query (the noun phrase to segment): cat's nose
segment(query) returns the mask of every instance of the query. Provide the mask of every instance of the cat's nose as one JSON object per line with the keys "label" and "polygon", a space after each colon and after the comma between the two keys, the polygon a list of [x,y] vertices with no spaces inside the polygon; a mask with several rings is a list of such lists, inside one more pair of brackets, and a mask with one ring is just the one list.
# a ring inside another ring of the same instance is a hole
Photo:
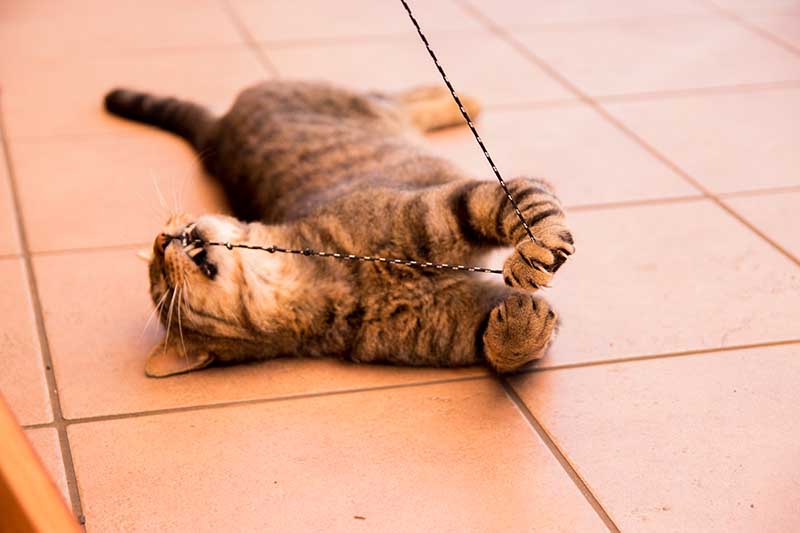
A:
{"label": "cat's nose", "polygon": [[163,253],[173,238],[165,233],[162,233],[157,236],[156,241],[156,245],[159,250]]}

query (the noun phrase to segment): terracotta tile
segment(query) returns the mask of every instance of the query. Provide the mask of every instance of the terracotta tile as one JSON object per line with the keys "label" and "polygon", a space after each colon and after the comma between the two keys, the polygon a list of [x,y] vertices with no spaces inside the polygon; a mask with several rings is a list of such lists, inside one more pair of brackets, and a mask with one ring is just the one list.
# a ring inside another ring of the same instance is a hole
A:
{"label": "terracotta tile", "polygon": [[[224,210],[218,184],[202,172],[196,156],[184,142],[168,134],[154,131],[150,132],[93,138],[41,141],[20,141],[12,144],[22,212],[31,250],[36,251],[103,246],[115,246],[136,243],[150,243],[168,217],[168,211],[179,205],[186,211],[195,213],[216,212]],[[164,198],[164,208],[159,197],[159,190]]]}
{"label": "terracotta tile", "polygon": [[28,283],[24,265],[21,259],[1,259],[0,264],[0,317],[2,321],[0,328],[0,369],[0,392],[7,401],[21,425],[28,425],[51,422],[52,414],[32,305],[28,289]]}
{"label": "terracotta tile", "polygon": [[239,530],[323,531],[490,531],[605,531],[604,526],[554,458],[492,380],[412,388],[74,425],[69,430],[88,530],[215,531],[221,527]]}
{"label": "terracotta tile", "polygon": [[[587,106],[569,106],[524,110],[488,111],[475,123],[499,170],[507,177],[522,175],[545,177],[552,182],[566,205],[587,204],[692,195],[699,194],[695,189],[627,138]],[[437,151],[457,162],[476,176],[494,179],[491,169],[470,132],[464,127],[429,136]]]}
{"label": "terracotta tile", "polygon": [[748,21],[763,29],[782,40],[796,47],[800,52],[800,5],[794,14],[775,14],[751,16],[744,16]]}
{"label": "terracotta tile", "polygon": [[800,109],[800,88],[673,98],[662,100],[607,104],[609,110],[659,151],[713,191],[721,192],[800,185],[800,155],[796,140],[800,134],[800,123],[797,119]]}
{"label": "terracotta tile", "polygon": [[25,432],[34,449],[38,455],[47,471],[64,498],[65,502],[70,506],[70,498],[57,431],[51,428],[28,429]]}
{"label": "terracotta tile", "polygon": [[[542,366],[582,362],[800,338],[800,271],[797,266],[722,210],[708,201],[692,202],[571,213],[569,217],[578,251],[553,279],[553,288],[544,293],[562,319],[560,331]],[[502,265],[503,254],[498,253],[489,264]]]}
{"label": "terracotta tile", "polygon": [[218,112],[224,111],[243,87],[265,78],[265,73],[252,52],[244,47],[231,47],[226,49],[165,51],[150,55],[121,55],[110,57],[60,57],[32,60],[19,57],[1,66],[4,72],[3,103],[7,129],[11,138],[34,138],[105,132],[142,131],[145,126],[136,125],[109,115],[102,109],[102,99],[111,88],[122,86],[190,99],[206,105]]}
{"label": "terracotta tile", "polygon": [[7,165],[4,152],[0,145],[0,256],[20,253],[20,248],[18,238],[18,231],[15,218],[15,211],[13,203],[9,177],[7,171]]}
{"label": "terracotta tile", "polygon": [[101,0],[72,0],[49,3],[35,2],[13,2],[5,5],[0,22],[0,62],[13,56],[30,58],[99,55],[117,55],[118,52],[204,45],[236,44],[242,42],[238,32],[220,3],[209,0],[182,0],[166,2],[151,0],[107,3]]}
{"label": "terracotta tile", "polygon": [[800,452],[797,436],[800,431],[800,395],[797,383],[800,376],[800,345],[538,373],[513,380],[526,403],[572,462],[622,531],[797,531],[800,519],[795,511],[800,503],[797,487]]}
{"label": "terracotta tile", "polygon": [[635,21],[582,28],[571,31],[519,31],[514,33],[536,54],[584,91],[592,95],[604,95],[685,89],[738,84],[771,82],[800,79],[800,57],[756,35],[733,21],[714,17],[698,17],[678,20],[660,21]]}
{"label": "terracotta tile", "polygon": [[216,368],[165,379],[145,378],[144,371],[145,356],[155,344],[164,339],[161,326],[151,325],[147,331],[142,331],[153,305],[149,301],[147,267],[131,250],[78,253],[66,253],[35,257],[35,265],[58,382],[64,416],[71,419],[84,417],[245,400],[429,381],[487,374],[482,367],[451,370],[402,368],[373,365],[355,365],[326,360],[277,360],[266,363]]}
{"label": "terracotta tile", "polygon": [[797,230],[800,226],[800,212],[798,208],[800,204],[800,191],[745,197],[734,197],[725,199],[726,203],[771,238],[800,260],[800,234]]}
{"label": "terracotta tile", "polygon": [[558,2],[532,2],[524,0],[495,0],[489,1],[469,0],[469,3],[484,15],[499,25],[507,27],[520,27],[550,24],[592,23],[622,19],[684,15],[709,14],[711,9],[702,3],[689,0],[680,0],[672,2],[661,2],[657,0],[603,0],[570,0]]}
{"label": "terracotta tile", "polygon": [[[267,42],[321,40],[400,34],[416,35],[414,27],[400,2],[377,2],[370,0],[356,0],[334,3],[323,0],[296,0],[292,2],[261,2],[257,0],[232,0],[232,4],[239,14],[244,24],[257,40]],[[437,34],[444,30],[478,29],[480,23],[457,6],[456,2],[449,0],[436,0],[423,2],[409,2],[420,25],[427,34]]]}
{"label": "terracotta tile", "polygon": [[[411,36],[365,42],[345,42],[286,47],[264,46],[266,53],[283,77],[327,80],[362,90],[376,89],[390,91],[403,90],[417,85],[430,84],[443,87],[441,77],[424,47],[415,36]],[[485,105],[530,103],[550,100],[573,99],[572,95],[509,45],[497,37],[482,31],[438,36],[431,41],[439,59],[457,91],[474,96]],[[513,72],[513,83],[508,77]],[[375,65],[382,65],[377,71]]]}

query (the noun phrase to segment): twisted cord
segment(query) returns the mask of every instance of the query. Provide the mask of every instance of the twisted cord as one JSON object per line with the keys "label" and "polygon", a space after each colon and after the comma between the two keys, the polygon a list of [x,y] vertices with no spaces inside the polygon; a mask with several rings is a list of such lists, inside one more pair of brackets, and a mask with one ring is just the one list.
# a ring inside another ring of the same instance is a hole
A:
{"label": "twisted cord", "polygon": [[[445,263],[437,263],[395,258],[389,258],[378,256],[365,256],[335,252],[320,251],[308,248],[299,249],[285,248],[276,245],[264,246],[245,243],[237,243],[214,241],[207,241],[198,239],[190,242],[197,244],[212,246],[222,246],[230,250],[237,248],[262,251],[273,253],[281,253],[328,258],[343,260],[401,265],[417,268],[485,273],[502,274],[502,270],[474,266],[456,265]],[[170,236],[174,239],[180,239],[180,236]]]}
{"label": "twisted cord", "polygon": [[[416,268],[498,274],[502,274],[502,270],[473,266],[443,263],[428,262],[405,259],[376,256],[366,256],[336,252],[321,251],[308,248],[298,249],[286,248],[274,245],[265,246],[243,243],[195,240],[194,243],[212,246],[223,246],[229,250],[236,248],[263,251],[271,253],[283,253],[351,261],[370,262],[400,265]],[[534,236],[511,193],[506,183],[491,157],[472,120],[444,70],[406,0],[400,0],[404,7],[435,65],[473,135],[490,165],[494,174],[530,240],[535,244],[542,246],[541,242]]]}
{"label": "twisted cord", "polygon": [[490,165],[495,176],[504,192],[521,224],[531,241],[535,244],[542,246],[544,245],[535,237],[521,212],[506,183],[490,155],[485,145],[473,123],[470,116],[456,92],[446,73],[440,63],[427,38],[421,28],[406,0],[400,0],[404,7],[435,65],[458,107],[469,128]]}

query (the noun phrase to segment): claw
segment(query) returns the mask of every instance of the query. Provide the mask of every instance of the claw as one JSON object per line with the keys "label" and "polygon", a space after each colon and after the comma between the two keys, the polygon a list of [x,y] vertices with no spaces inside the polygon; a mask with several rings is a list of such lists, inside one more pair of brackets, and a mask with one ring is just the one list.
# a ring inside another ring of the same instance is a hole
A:
{"label": "claw", "polygon": [[196,223],[192,223],[185,227],[180,236],[181,242],[185,251],[189,245],[193,245],[194,241],[192,237],[193,232],[196,226]]}
{"label": "claw", "polygon": [[536,269],[543,273],[549,274],[550,272],[543,266],[535,262],[534,262],[532,266]]}

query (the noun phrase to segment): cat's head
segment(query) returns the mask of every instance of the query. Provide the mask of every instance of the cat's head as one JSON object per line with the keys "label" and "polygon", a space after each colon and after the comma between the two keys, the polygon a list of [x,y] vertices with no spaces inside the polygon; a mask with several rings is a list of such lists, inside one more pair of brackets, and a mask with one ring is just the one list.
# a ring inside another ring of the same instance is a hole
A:
{"label": "cat's head", "polygon": [[171,217],[155,239],[149,261],[150,293],[160,319],[167,331],[166,340],[151,351],[146,364],[146,374],[153,377],[161,377],[206,367],[216,358],[208,343],[208,339],[237,337],[241,333],[238,319],[240,298],[239,287],[240,268],[233,253],[224,247],[199,244],[198,241],[235,242],[243,240],[247,225],[231,217],[219,215],[206,215],[195,219],[188,215],[176,215]]}

